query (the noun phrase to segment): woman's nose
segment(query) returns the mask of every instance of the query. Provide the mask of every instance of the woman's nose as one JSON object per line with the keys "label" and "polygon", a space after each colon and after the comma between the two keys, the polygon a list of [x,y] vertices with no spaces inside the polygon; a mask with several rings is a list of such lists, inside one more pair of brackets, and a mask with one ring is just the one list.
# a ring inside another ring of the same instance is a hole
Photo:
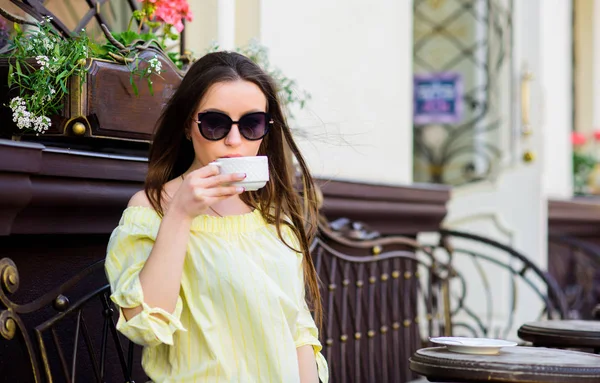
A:
{"label": "woman's nose", "polygon": [[229,146],[239,146],[242,142],[242,137],[239,131],[237,124],[234,124],[225,139],[225,144]]}

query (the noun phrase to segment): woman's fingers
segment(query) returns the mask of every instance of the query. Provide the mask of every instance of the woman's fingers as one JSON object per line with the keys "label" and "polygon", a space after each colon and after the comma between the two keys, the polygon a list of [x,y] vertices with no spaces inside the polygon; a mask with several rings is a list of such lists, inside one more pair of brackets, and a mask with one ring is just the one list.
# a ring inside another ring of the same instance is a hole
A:
{"label": "woman's fingers", "polygon": [[219,167],[215,165],[208,165],[201,168],[200,168],[189,173],[186,178],[207,178],[209,177],[218,175],[220,172]]}
{"label": "woman's fingers", "polygon": [[223,184],[227,184],[244,180],[246,177],[246,173],[234,173],[230,174],[226,174],[218,175],[210,177],[204,179],[202,183],[204,187],[209,188],[215,187]]}
{"label": "woman's fingers", "polygon": [[190,173],[186,178],[189,178],[192,185],[196,186],[213,187],[218,185],[240,181],[246,179],[246,174],[242,173],[220,174],[219,166],[214,165],[208,165]]}
{"label": "woman's fingers", "polygon": [[244,192],[246,190],[242,187],[229,185],[232,183],[240,181],[246,178],[246,174],[242,173],[224,174],[219,174],[219,168],[213,165],[209,165],[192,172],[185,178],[191,187],[195,200],[199,202],[210,203],[207,199],[218,198],[218,199],[230,197]]}
{"label": "woman's fingers", "polygon": [[216,187],[205,189],[204,188],[202,194],[204,195],[202,196],[215,198],[224,197],[228,197],[239,194],[243,193],[245,190],[245,188],[237,186],[223,186],[221,187]]}
{"label": "woman's fingers", "polygon": [[193,192],[196,199],[200,201],[210,198],[229,197],[234,195],[243,193],[245,190],[245,188],[237,186],[223,186],[219,187],[207,188],[200,187],[194,188]]}

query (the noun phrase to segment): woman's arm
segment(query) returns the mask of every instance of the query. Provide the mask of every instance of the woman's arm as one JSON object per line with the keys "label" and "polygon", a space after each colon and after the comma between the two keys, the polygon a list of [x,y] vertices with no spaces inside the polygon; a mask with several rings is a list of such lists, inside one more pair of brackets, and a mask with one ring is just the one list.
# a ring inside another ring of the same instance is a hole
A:
{"label": "woman's arm", "polygon": [[312,345],[305,345],[297,348],[297,352],[298,362],[300,374],[300,383],[318,383],[319,381],[315,353]]}
{"label": "woman's arm", "polygon": [[[206,166],[188,174],[171,200],[160,225],[156,239],[151,252],[148,258],[139,274],[139,278],[144,297],[144,301],[148,306],[160,308],[170,313],[175,310],[180,289],[184,262],[186,254],[192,220],[215,202],[242,193],[243,189],[231,186],[221,186],[245,178],[244,174],[233,174],[219,175],[219,169],[215,166]],[[132,197],[129,206],[142,205],[150,205],[143,190]],[[123,313],[127,321],[142,312],[142,305],[131,308],[123,308]]]}
{"label": "woman's arm", "polygon": [[[174,311],[179,293],[184,261],[191,223],[191,218],[176,211],[167,211],[162,221],[151,253],[139,275],[140,281],[144,295],[144,301],[151,307],[159,307],[170,313]],[[131,308],[122,308],[124,316],[128,321],[142,311],[142,306]],[[136,194],[129,203],[133,206],[147,204],[145,195]]]}

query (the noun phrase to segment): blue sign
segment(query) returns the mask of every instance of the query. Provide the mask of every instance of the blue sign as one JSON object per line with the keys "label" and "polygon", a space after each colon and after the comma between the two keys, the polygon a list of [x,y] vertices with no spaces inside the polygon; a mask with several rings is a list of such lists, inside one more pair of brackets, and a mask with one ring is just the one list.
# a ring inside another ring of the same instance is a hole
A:
{"label": "blue sign", "polygon": [[420,74],[414,76],[414,106],[413,121],[415,125],[436,124],[456,124],[463,118],[463,87],[461,74],[457,73],[443,72],[444,73]]}

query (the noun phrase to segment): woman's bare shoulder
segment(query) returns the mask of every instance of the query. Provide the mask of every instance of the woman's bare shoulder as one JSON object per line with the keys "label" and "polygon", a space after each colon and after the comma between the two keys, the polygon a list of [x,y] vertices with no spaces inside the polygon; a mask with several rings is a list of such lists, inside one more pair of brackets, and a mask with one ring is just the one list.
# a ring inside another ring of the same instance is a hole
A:
{"label": "woman's bare shoulder", "polygon": [[140,190],[133,195],[129,201],[127,207],[152,207],[152,206],[144,190]]}

